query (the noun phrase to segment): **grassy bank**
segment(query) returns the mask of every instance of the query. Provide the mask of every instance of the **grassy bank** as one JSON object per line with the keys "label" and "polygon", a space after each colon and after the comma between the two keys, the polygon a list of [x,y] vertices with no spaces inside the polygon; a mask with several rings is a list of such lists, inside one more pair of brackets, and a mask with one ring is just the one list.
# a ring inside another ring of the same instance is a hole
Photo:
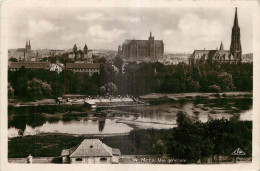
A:
{"label": "grassy bank", "polygon": [[[18,158],[27,157],[30,153],[35,157],[58,157],[61,153],[62,149],[71,148],[81,143],[82,140],[89,137],[83,136],[79,136],[75,137],[75,136],[64,134],[39,134],[41,135],[19,137],[13,138],[8,142],[8,158]],[[143,154],[155,154],[156,152],[152,150],[152,146],[160,139],[166,139],[171,130],[157,130],[152,129],[148,130],[136,130],[132,131],[129,135],[120,136],[106,137],[102,138],[98,137],[103,142],[109,146],[115,148],[119,148],[122,154],[136,154],[134,155]],[[92,136],[91,138],[96,138]]]}
{"label": "grassy bank", "polygon": [[[179,120],[180,123],[179,127],[167,130],[145,129],[131,131],[129,135],[105,137],[96,137],[109,146],[115,148],[120,148],[122,155],[158,155],[169,154],[181,159],[184,151],[192,151],[199,155],[195,155],[195,160],[201,156],[207,157],[211,155],[229,155],[238,147],[242,149],[246,152],[246,156],[250,157],[252,154],[252,121],[219,120],[210,121],[206,123],[197,122],[193,124],[191,123],[187,123],[187,119]],[[75,136],[64,134],[39,134],[41,135],[18,137],[10,139],[8,143],[8,158],[20,158],[27,157],[30,153],[35,157],[56,157],[60,156],[62,149],[66,149],[71,148],[81,143],[83,139],[91,137],[81,136]],[[92,136],[91,138],[96,138]]]}

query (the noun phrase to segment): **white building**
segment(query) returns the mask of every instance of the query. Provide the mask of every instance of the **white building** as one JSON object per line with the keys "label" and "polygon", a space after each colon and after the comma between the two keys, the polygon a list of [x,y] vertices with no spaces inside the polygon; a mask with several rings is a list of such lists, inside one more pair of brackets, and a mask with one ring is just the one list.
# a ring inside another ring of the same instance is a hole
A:
{"label": "white building", "polygon": [[103,143],[98,139],[84,139],[79,146],[71,148],[72,149],[63,149],[61,154],[62,160],[63,163],[80,164],[118,164],[119,162],[119,157],[121,153],[119,149],[112,148]]}
{"label": "white building", "polygon": [[61,62],[57,62],[55,63],[51,63],[50,66],[50,71],[54,71],[58,73],[62,72],[62,71],[64,68],[64,64],[60,63]]}

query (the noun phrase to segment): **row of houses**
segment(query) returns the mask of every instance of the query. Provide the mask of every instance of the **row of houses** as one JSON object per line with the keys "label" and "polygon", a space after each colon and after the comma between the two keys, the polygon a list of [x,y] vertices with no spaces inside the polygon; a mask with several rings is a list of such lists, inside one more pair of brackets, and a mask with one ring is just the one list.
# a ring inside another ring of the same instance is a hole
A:
{"label": "row of houses", "polygon": [[37,69],[42,69],[47,70],[54,71],[58,73],[62,72],[65,69],[73,71],[75,73],[81,72],[82,73],[88,73],[90,76],[96,73],[100,74],[100,63],[67,63],[65,67],[64,64],[63,64],[57,61],[56,63],[42,62],[10,62],[9,65],[8,69],[11,71],[15,71],[20,69],[23,67],[26,69],[36,70]]}

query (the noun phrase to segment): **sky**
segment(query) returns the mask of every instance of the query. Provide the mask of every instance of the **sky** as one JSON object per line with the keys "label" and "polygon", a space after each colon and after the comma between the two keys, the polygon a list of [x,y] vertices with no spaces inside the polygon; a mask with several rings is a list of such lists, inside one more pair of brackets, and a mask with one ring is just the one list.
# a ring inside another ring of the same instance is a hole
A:
{"label": "sky", "polygon": [[[196,49],[218,49],[222,40],[225,49],[229,50],[231,39],[231,33],[234,20],[235,8],[225,7],[203,8],[199,7],[187,8],[180,7],[162,8],[155,8],[151,7],[147,8],[139,7],[140,8],[114,7],[95,8],[85,7],[74,7],[70,8],[66,7],[56,8],[30,7],[22,8],[16,7],[8,12],[8,48],[23,48],[27,39],[30,38],[32,49],[63,49],[72,48],[75,43],[81,50],[86,43],[89,49],[108,49],[115,50],[127,39],[143,39],[147,40],[151,31],[156,40],[163,40],[165,45],[165,52],[184,52],[191,53]],[[246,8],[238,8],[238,17],[241,34],[242,53],[249,53],[253,52],[253,28],[252,15],[251,11]]]}

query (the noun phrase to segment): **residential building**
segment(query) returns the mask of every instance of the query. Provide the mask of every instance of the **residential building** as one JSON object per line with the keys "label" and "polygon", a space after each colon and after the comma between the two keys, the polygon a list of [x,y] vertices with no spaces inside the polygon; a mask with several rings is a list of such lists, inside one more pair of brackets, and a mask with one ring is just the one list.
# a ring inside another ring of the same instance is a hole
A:
{"label": "residential building", "polygon": [[69,149],[63,149],[61,154],[62,160],[63,163],[80,164],[118,164],[119,162],[119,157],[121,154],[120,150],[115,148],[112,148],[103,143],[98,139],[86,139],[82,141],[80,145]]}
{"label": "residential building", "polygon": [[67,63],[66,65],[66,69],[73,71],[74,73],[77,72],[82,72],[87,73],[91,76],[95,73],[101,74],[100,73],[100,64],[98,63],[88,64],[90,63]]}
{"label": "residential building", "polygon": [[51,63],[50,66],[50,71],[54,71],[58,73],[62,72],[62,71],[64,68],[64,64],[63,64],[58,61],[55,63]]}
{"label": "residential building", "polygon": [[26,69],[36,70],[37,69],[48,69],[49,71],[50,67],[50,63],[48,62],[11,62],[9,66],[9,70],[14,71],[15,71],[23,67]]}

